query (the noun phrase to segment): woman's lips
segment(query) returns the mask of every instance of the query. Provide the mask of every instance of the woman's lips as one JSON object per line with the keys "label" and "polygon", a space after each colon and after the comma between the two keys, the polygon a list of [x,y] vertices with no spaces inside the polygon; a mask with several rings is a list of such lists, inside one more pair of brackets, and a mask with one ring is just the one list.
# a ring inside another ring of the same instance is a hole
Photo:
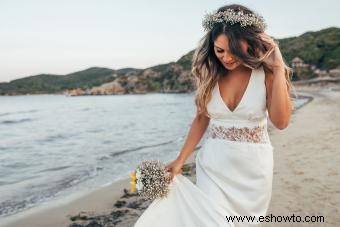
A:
{"label": "woman's lips", "polygon": [[233,62],[224,63],[227,65],[231,65],[235,63],[237,61],[231,61]]}

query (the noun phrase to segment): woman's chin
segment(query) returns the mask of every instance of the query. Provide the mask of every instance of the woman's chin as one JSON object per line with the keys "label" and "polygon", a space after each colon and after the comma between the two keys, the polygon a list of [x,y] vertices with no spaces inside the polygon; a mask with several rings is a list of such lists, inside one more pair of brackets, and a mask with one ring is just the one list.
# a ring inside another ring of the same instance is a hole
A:
{"label": "woman's chin", "polygon": [[233,70],[237,68],[239,65],[240,67],[240,63],[236,62],[238,63],[229,64],[231,65],[227,64],[223,64],[226,69],[229,70]]}

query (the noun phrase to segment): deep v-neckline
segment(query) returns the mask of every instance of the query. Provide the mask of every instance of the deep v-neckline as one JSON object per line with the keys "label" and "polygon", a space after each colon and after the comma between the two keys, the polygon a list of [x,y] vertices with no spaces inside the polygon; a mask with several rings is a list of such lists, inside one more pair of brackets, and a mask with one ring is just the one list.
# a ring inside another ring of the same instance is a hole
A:
{"label": "deep v-neckline", "polygon": [[221,101],[226,109],[231,113],[234,113],[239,107],[242,103],[245,98],[246,95],[249,89],[250,85],[251,84],[254,71],[254,69],[251,69],[251,72],[250,77],[247,84],[245,91],[243,93],[241,98],[239,102],[233,110],[231,110],[223,99],[221,94],[220,92],[219,83],[217,80],[217,88],[218,96]]}

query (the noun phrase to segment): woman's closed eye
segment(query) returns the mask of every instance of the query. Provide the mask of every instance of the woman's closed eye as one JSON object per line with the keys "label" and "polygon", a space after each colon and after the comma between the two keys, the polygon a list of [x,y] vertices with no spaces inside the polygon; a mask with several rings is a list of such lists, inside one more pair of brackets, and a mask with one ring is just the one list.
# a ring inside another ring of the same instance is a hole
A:
{"label": "woman's closed eye", "polygon": [[[226,51],[223,49],[216,49],[218,48],[215,49],[217,53],[223,53]],[[227,50],[226,52],[229,54],[230,54],[230,51]]]}

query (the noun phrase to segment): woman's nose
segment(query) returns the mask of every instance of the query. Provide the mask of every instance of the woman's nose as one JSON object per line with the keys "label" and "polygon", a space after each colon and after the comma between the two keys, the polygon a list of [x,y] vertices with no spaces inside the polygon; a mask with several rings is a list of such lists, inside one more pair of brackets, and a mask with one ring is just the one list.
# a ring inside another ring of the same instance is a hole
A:
{"label": "woman's nose", "polygon": [[223,60],[225,63],[232,62],[233,61],[233,57],[227,54],[224,54],[223,59]]}

